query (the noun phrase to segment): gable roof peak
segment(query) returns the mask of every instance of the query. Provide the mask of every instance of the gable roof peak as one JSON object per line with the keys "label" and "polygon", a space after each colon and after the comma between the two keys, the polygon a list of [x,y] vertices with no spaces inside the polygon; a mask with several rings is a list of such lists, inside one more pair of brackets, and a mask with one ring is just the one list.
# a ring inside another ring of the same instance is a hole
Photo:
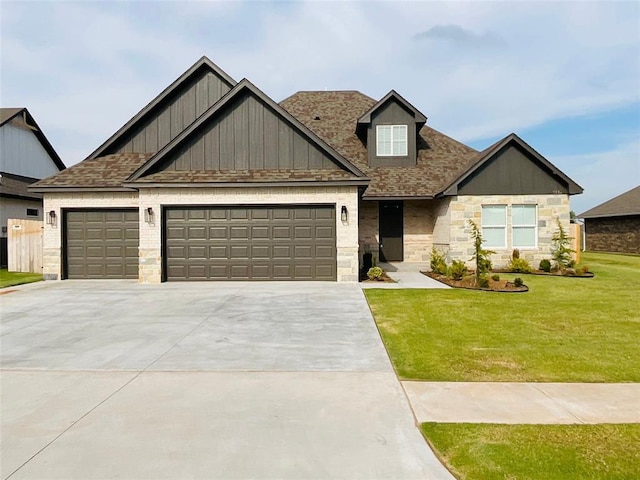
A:
{"label": "gable roof peak", "polygon": [[362,125],[367,125],[371,123],[371,118],[372,114],[385,105],[388,101],[392,100],[400,104],[407,110],[413,114],[416,125],[420,128],[427,122],[427,117],[416,108],[396,91],[392,89],[366,112],[358,119],[358,128]]}

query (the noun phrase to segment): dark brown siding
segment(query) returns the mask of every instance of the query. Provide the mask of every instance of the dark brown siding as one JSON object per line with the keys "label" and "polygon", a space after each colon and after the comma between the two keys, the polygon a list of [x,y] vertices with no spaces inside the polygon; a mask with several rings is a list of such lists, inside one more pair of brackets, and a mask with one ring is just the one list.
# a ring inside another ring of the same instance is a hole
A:
{"label": "dark brown siding", "polygon": [[127,278],[134,279],[138,278],[138,265],[139,227],[137,210],[106,209],[102,210],[65,211],[64,225],[66,278],[73,279],[110,279]]}
{"label": "dark brown siding", "polygon": [[188,170],[216,170],[309,169],[339,169],[335,162],[318,148],[253,94],[248,93],[231,104],[205,127],[180,151],[166,162],[162,169],[183,171]]}
{"label": "dark brown siding", "polygon": [[586,250],[593,251],[640,254],[640,216],[629,216],[585,219]]}
{"label": "dark brown siding", "polygon": [[120,141],[115,147],[102,154],[117,153],[155,153],[166,145],[196,119],[230,90],[229,85],[211,72],[203,73],[195,77],[180,93],[168,99],[156,109],[155,113],[134,132]]}
{"label": "dark brown siding", "polygon": [[552,176],[552,174],[544,169],[515,146],[509,146],[499,152],[476,172],[462,182],[458,189],[458,195],[502,195],[551,194],[568,193],[568,187]]}
{"label": "dark brown siding", "polygon": [[[408,111],[402,106],[394,101],[390,101],[387,105],[380,109],[372,115],[371,123],[368,129],[367,138],[367,147],[369,154],[369,165],[372,167],[396,166],[405,167],[416,166],[416,142],[417,138],[414,114]],[[376,130],[377,125],[407,125],[408,143],[408,156],[404,157],[376,157],[376,151],[377,149]]]}
{"label": "dark brown siding", "polygon": [[333,206],[236,206],[232,207],[182,207],[168,208],[165,212],[165,271],[167,280],[325,280],[334,281],[336,277],[336,255],[335,210]]}

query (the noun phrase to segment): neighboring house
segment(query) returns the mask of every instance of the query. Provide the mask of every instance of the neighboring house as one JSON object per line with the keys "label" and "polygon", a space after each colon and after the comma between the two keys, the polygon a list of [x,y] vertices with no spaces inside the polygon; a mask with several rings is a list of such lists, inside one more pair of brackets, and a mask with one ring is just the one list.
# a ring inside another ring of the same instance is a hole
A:
{"label": "neighboring house", "polygon": [[7,267],[7,219],[22,219],[43,220],[42,193],[28,192],[27,187],[38,180],[55,174],[66,167],[26,108],[0,108],[0,223],[1,227],[0,238],[0,266]]}
{"label": "neighboring house", "polygon": [[640,254],[640,185],[607,201],[579,215],[585,222],[586,250],[595,251]]}
{"label": "neighboring house", "polygon": [[361,254],[368,249],[385,261],[428,262],[432,245],[466,261],[471,257],[472,246],[467,219],[474,219],[482,226],[487,245],[497,252],[495,264],[504,264],[515,247],[534,262],[548,256],[556,218],[569,225],[569,195],[583,192],[580,187],[513,133],[481,153],[426,126],[426,117],[394,90],[377,102],[358,92],[300,92],[277,104],[246,79],[236,82],[208,59],[202,58],[105,142],[84,161],[31,187],[45,196],[45,209],[60,220],[45,227],[44,268],[46,278],[137,278],[142,282],[185,280],[302,280],[357,281]]}

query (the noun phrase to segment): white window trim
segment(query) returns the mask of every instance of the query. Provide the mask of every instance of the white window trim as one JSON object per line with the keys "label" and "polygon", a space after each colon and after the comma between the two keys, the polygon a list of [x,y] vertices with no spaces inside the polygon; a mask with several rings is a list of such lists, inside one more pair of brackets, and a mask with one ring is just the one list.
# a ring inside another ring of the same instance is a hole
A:
{"label": "white window trim", "polygon": [[[376,156],[381,157],[403,157],[408,156],[408,145],[409,141],[408,132],[408,125],[376,125]],[[394,128],[398,127],[403,127],[405,134],[405,148],[404,153],[399,154],[393,152],[394,141],[393,134]],[[391,151],[389,154],[384,153],[380,153],[379,144],[379,140],[380,136],[379,133],[381,128],[386,128],[390,129],[390,133]]]}
{"label": "white window trim", "polygon": [[[511,239],[512,247],[521,250],[533,250],[538,248],[538,204],[529,204],[519,203],[517,204],[511,204],[510,206],[511,214],[510,218],[511,222],[510,229],[511,227]],[[528,225],[517,225],[517,226],[513,224],[513,206],[531,206],[535,208],[535,213],[534,224]],[[513,239],[514,237],[513,233],[514,229],[519,227],[524,228],[534,228],[534,246],[517,246],[512,243],[514,243]]]}
{"label": "white window trim", "polygon": [[508,241],[507,237],[508,223],[509,215],[507,211],[509,206],[505,204],[483,204],[481,207],[481,212],[484,207],[504,207],[504,225],[498,225],[484,226],[484,220],[481,215],[481,224],[480,226],[481,232],[485,229],[503,229],[503,245],[498,246],[496,245],[484,245],[490,249],[508,249]]}

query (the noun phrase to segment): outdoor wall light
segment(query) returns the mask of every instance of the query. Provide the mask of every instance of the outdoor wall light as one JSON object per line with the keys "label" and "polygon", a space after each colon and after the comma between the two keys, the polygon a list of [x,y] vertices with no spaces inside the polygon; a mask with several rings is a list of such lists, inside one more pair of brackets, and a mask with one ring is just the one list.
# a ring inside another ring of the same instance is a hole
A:
{"label": "outdoor wall light", "polygon": [[153,222],[154,214],[152,207],[147,207],[144,212],[145,222],[147,223],[151,223]]}
{"label": "outdoor wall light", "polygon": [[344,204],[341,208],[341,218],[342,222],[347,222],[348,220],[348,211],[346,206]]}
{"label": "outdoor wall light", "polygon": [[46,223],[50,225],[55,226],[56,224],[56,212],[53,210],[52,210],[48,212],[46,218]]}

